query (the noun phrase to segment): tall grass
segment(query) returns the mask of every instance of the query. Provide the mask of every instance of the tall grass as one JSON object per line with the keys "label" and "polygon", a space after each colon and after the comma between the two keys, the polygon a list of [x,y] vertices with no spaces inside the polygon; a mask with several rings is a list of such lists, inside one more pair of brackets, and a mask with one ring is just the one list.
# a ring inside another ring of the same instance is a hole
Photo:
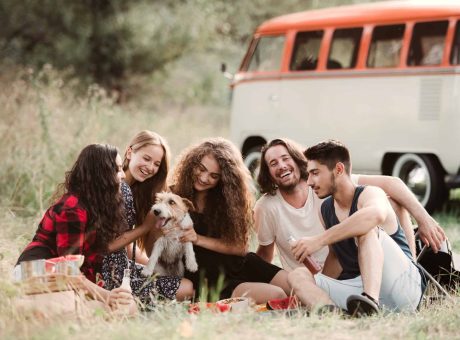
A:
{"label": "tall grass", "polygon": [[227,136],[227,108],[175,105],[170,103],[166,109],[160,101],[149,110],[139,108],[131,103],[124,105],[116,105],[109,95],[96,85],[90,86],[84,95],[76,95],[79,85],[75,80],[64,81],[62,75],[48,65],[38,72],[30,70],[12,70],[0,80],[2,87],[0,94],[0,149],[4,157],[3,163],[0,169],[0,205],[18,213],[30,213],[37,209],[42,210],[55,184],[63,179],[64,170],[69,167],[82,147],[92,142],[104,142],[117,145],[122,153],[127,142],[140,129],[151,129],[167,137],[174,154],[191,142],[205,136],[218,135]]}

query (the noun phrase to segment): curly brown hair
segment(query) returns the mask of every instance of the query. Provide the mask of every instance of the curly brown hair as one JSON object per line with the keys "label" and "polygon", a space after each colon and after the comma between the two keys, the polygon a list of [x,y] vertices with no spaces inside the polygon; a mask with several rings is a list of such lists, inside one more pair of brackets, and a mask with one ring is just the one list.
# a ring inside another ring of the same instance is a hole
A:
{"label": "curly brown hair", "polygon": [[298,144],[293,141],[286,138],[280,138],[278,139],[274,139],[262,147],[261,151],[260,166],[260,170],[257,179],[260,189],[260,193],[266,193],[270,195],[275,195],[278,187],[274,182],[270,174],[268,165],[265,160],[265,156],[267,151],[271,148],[278,145],[284,146],[287,150],[289,154],[292,158],[299,168],[300,174],[300,178],[306,180],[308,179],[307,165],[307,161],[303,153],[301,148]]}
{"label": "curly brown hair", "polygon": [[[131,140],[125,152],[123,162],[123,170],[126,171],[129,166],[129,160],[127,157],[128,150],[130,149],[135,152],[148,145],[158,145],[162,147],[163,151],[163,157],[158,172],[153,176],[142,182],[136,182],[130,186],[133,194],[134,205],[136,212],[136,225],[141,225],[154,202],[156,193],[166,189],[166,181],[170,165],[170,150],[166,140],[157,133],[147,130],[143,130],[136,134]],[[141,249],[144,249],[145,242],[147,235],[146,235],[139,240],[139,245]]]}
{"label": "curly brown hair", "polygon": [[113,146],[104,144],[90,144],[81,151],[75,163],[70,171],[66,172],[65,182],[58,186],[53,198],[56,199],[67,193],[77,196],[79,201],[87,211],[88,215],[88,225],[92,228],[96,228],[96,249],[106,253],[108,244],[122,233],[127,227],[123,200],[119,188],[120,184],[117,178],[118,167],[116,163],[116,158],[118,154],[117,148]]}
{"label": "curly brown hair", "polygon": [[219,235],[226,244],[239,245],[246,245],[253,225],[252,210],[254,199],[251,189],[251,177],[242,160],[242,156],[236,147],[229,141],[223,138],[210,138],[183,151],[175,168],[172,179],[174,192],[183,197],[187,198],[196,204],[194,186],[195,174],[194,170],[198,167],[203,157],[208,155],[215,158],[221,170],[221,176],[216,186],[208,191],[206,197],[205,208],[203,212],[205,221],[212,229],[212,234]]}

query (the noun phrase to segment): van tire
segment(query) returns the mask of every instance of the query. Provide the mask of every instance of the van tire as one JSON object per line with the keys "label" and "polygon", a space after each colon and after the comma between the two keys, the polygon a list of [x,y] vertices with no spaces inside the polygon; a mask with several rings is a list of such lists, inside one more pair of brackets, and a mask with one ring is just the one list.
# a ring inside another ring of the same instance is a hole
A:
{"label": "van tire", "polygon": [[395,162],[392,169],[392,175],[401,179],[409,188],[429,213],[431,213],[442,206],[447,198],[448,192],[443,179],[443,171],[440,164],[434,158],[427,155],[407,153],[400,156]]}
{"label": "van tire", "polygon": [[251,148],[247,151],[247,152],[244,157],[244,163],[248,169],[254,181],[257,182],[257,177],[259,172],[260,164],[261,150],[262,146],[256,146]]}

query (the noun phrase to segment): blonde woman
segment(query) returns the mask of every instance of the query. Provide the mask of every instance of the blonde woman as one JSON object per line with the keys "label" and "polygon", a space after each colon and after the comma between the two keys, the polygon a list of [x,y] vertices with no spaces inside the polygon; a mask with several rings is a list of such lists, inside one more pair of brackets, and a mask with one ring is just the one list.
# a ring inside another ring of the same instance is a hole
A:
{"label": "blonde woman", "polygon": [[[129,143],[124,155],[123,166],[125,181],[121,187],[126,209],[126,215],[129,227],[136,225],[135,229],[128,231],[110,245],[111,254],[104,259],[102,273],[104,284],[107,289],[112,289],[120,285],[124,269],[129,266],[131,270],[131,287],[134,295],[139,297],[141,301],[149,306],[154,304],[152,297],[158,296],[182,300],[193,296],[193,286],[189,280],[176,277],[157,277],[153,279],[141,275],[142,265],[147,263],[144,251],[149,255],[156,237],[154,225],[156,221],[150,210],[155,198],[156,193],[164,189],[169,168],[169,148],[165,140],[159,135],[152,131],[144,130],[136,134]],[[132,242],[139,238],[140,249],[136,253],[136,258],[129,260],[128,255],[132,258]]]}

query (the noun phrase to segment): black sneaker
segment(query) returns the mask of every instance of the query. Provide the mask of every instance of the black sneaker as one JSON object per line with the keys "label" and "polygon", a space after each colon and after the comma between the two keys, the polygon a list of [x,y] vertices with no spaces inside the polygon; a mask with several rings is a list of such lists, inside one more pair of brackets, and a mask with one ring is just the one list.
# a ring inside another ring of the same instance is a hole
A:
{"label": "black sneaker", "polygon": [[379,313],[379,306],[377,301],[364,292],[362,295],[352,295],[348,297],[347,302],[347,309],[349,314],[354,317],[359,317],[375,315]]}

